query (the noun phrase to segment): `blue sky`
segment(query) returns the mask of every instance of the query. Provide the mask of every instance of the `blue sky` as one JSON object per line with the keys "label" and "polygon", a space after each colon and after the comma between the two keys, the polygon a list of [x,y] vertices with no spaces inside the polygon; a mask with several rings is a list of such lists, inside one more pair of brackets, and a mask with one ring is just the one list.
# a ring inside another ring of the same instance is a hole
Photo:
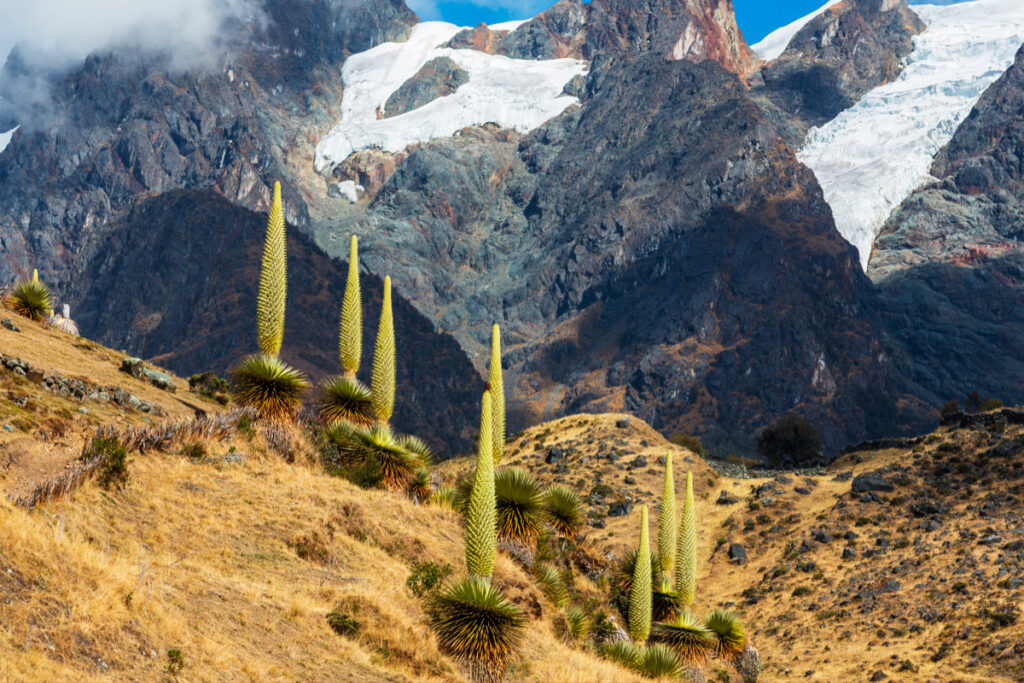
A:
{"label": "blue sky", "polygon": [[[531,17],[553,4],[556,0],[407,0],[409,5],[424,19],[439,19],[462,25],[474,25],[480,22],[491,23]],[[825,0],[780,0],[776,2],[766,2],[762,0],[734,0],[738,23],[748,42],[756,42],[769,32],[813,11],[824,4]]]}

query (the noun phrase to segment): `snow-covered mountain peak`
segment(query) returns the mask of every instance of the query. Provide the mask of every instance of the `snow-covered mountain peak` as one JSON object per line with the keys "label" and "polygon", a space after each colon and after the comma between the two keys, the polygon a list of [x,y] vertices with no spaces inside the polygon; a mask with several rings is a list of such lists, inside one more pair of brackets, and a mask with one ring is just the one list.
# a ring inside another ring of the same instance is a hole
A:
{"label": "snow-covered mountain peak", "polygon": [[[563,87],[575,76],[587,73],[587,62],[573,59],[528,60],[489,54],[475,50],[443,47],[451,38],[464,28],[446,22],[423,22],[415,26],[406,43],[388,42],[347,58],[342,71],[344,86],[340,121],[318,144],[314,161],[317,172],[327,174],[335,166],[360,149],[375,148],[393,152],[401,151],[411,144],[451,135],[468,126],[493,122],[504,127],[527,131],[544,123],[579,100],[563,93]],[[440,57],[447,57],[468,74],[468,81],[451,94],[437,98],[413,110],[386,118],[379,118],[389,97],[430,61]],[[518,24],[511,22],[491,28],[508,31]],[[338,188],[351,199],[354,195],[354,186]]]}
{"label": "snow-covered mountain peak", "polygon": [[760,58],[766,61],[775,60],[785,49],[794,36],[812,19],[842,0],[828,0],[824,5],[811,13],[773,31],[751,47]]}
{"label": "snow-covered mountain peak", "polygon": [[798,158],[815,172],[833,212],[838,231],[857,248],[866,271],[874,238],[894,207],[928,179],[932,159],[949,140],[985,89],[1009,67],[1024,38],[1024,4],[1019,0],[976,0],[954,5],[914,5],[914,11],[927,23],[927,30],[915,38],[915,46],[900,77],[867,93],[853,106],[823,126],[810,131]]}

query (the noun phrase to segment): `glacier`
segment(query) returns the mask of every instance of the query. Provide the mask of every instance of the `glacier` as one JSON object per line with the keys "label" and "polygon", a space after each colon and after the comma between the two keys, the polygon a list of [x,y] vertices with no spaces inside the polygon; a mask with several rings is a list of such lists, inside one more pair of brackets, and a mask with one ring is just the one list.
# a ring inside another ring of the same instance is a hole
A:
{"label": "glacier", "polygon": [[867,270],[874,238],[892,211],[912,192],[930,179],[929,168],[937,152],[946,145],[985,89],[1007,70],[1024,40],[1024,2],[1020,0],[977,0],[953,5],[914,5],[913,9],[928,26],[916,39],[904,70],[896,80],[867,92],[857,103],[823,126],[811,129],[797,158],[813,170],[831,207],[838,231],[857,248],[862,267]]}
{"label": "glacier", "polygon": [[0,153],[3,152],[10,142],[14,134],[18,127],[18,126],[6,132],[0,134]]}
{"label": "glacier", "polygon": [[[412,144],[452,135],[464,127],[493,122],[503,127],[526,131],[536,128],[579,100],[563,93],[563,88],[574,76],[586,74],[587,62],[573,59],[531,60],[513,59],[469,49],[450,49],[442,46],[464,28],[450,23],[433,21],[416,24],[406,42],[388,42],[349,57],[342,68],[343,89],[340,120],[316,146],[314,169],[323,174],[358,150],[374,148],[397,153]],[[436,99],[417,109],[389,118],[379,119],[378,115],[389,96],[429,61],[438,57],[448,57],[469,74],[469,80],[452,94]],[[507,22],[490,28],[510,31],[523,22]],[[354,185],[338,189],[351,199],[356,191]]]}
{"label": "glacier", "polygon": [[829,0],[824,5],[811,13],[773,31],[767,35],[760,41],[750,46],[763,61],[771,61],[777,58],[782,53],[799,30],[812,19],[842,0]]}

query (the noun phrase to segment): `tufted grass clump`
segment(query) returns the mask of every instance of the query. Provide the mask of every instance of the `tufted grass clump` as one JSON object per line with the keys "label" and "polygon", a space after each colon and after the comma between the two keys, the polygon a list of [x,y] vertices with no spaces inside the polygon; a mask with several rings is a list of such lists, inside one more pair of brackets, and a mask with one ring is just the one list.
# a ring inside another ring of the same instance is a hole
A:
{"label": "tufted grass clump", "polygon": [[326,617],[329,626],[337,633],[342,636],[351,637],[357,635],[361,629],[361,623],[346,613],[336,609],[328,613]]}
{"label": "tufted grass clump", "polygon": [[640,659],[641,653],[641,649],[635,644],[626,640],[617,640],[609,643],[603,646],[600,651],[603,657],[620,665],[626,668],[632,669],[636,667]]}
{"label": "tufted grass clump", "polygon": [[682,667],[676,654],[671,648],[658,644],[654,644],[640,649],[639,657],[634,669],[646,677],[654,679],[667,678],[678,678],[682,673]]}
{"label": "tufted grass clump", "polygon": [[308,385],[307,381],[303,373],[289,366],[276,357],[262,354],[246,356],[231,373],[232,390],[235,400],[240,406],[253,408],[259,418],[292,420],[300,408],[302,395]]}
{"label": "tufted grass clump", "polygon": [[569,592],[558,570],[550,565],[542,564],[538,564],[534,569],[534,573],[542,592],[555,607],[560,609],[565,606],[569,599]]}
{"label": "tufted grass clump", "polygon": [[590,633],[592,626],[592,622],[589,616],[583,609],[574,606],[566,610],[567,635],[573,643],[578,644],[586,640]]}
{"label": "tufted grass clump", "polygon": [[691,665],[705,665],[715,648],[716,642],[715,636],[699,619],[688,612],[681,612],[675,620],[659,622],[653,625],[651,637],[652,641],[663,644],[674,650],[682,662]]}
{"label": "tufted grass clump", "polygon": [[381,485],[392,490],[408,490],[418,472],[429,464],[429,460],[421,453],[409,448],[407,440],[396,436],[386,425],[361,426],[341,421],[328,428],[325,434],[326,438],[337,447],[341,463],[357,472],[356,483],[365,486]]}
{"label": "tufted grass clump", "polygon": [[746,633],[742,622],[734,612],[722,609],[715,609],[706,616],[704,625],[712,634],[714,641],[713,651],[716,656],[728,661],[734,661],[740,657],[747,643]]}
{"label": "tufted grass clump", "polygon": [[456,512],[462,512],[463,505],[459,498],[458,492],[452,487],[442,485],[435,489],[431,495],[430,501],[435,505],[452,510]]}
{"label": "tufted grass clump", "polygon": [[342,376],[335,376],[326,379],[320,386],[317,398],[318,409],[321,420],[328,425],[344,420],[355,424],[368,425],[374,423],[371,390],[356,379]]}
{"label": "tufted grass clump", "polygon": [[558,485],[547,489],[543,497],[543,506],[546,519],[553,529],[558,533],[567,538],[572,539],[579,533],[584,516],[582,503],[575,491],[566,486]]}
{"label": "tufted grass clump", "polygon": [[87,451],[82,455],[81,459],[88,462],[98,460],[97,481],[102,488],[121,487],[127,484],[129,479],[128,466],[132,462],[128,459],[126,449],[122,446],[116,437],[107,437],[95,436],[92,441]]}
{"label": "tufted grass clump", "polygon": [[428,616],[437,637],[439,650],[467,668],[474,683],[496,683],[502,680],[510,664],[517,654],[522,640],[526,617],[520,608],[505,598],[485,580],[480,578],[469,578],[441,591],[432,598],[428,607]]}
{"label": "tufted grass clump", "polygon": [[520,545],[529,548],[535,545],[542,528],[542,496],[540,486],[533,475],[519,468],[505,468],[498,471],[495,476],[495,488],[498,540]]}
{"label": "tufted grass clump", "polygon": [[52,315],[53,307],[52,297],[48,288],[34,275],[33,279],[19,281],[13,287],[7,298],[7,303],[11,310],[20,315],[38,322],[44,322]]}

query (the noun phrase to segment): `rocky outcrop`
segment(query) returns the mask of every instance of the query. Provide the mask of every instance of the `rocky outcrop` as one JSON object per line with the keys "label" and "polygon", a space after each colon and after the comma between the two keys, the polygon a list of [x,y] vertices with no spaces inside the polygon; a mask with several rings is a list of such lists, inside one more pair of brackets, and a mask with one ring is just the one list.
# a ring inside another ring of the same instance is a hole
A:
{"label": "rocky outcrop", "polygon": [[912,37],[925,29],[924,22],[908,7],[907,0],[846,0],[827,9],[816,16],[797,33],[780,56],[763,67],[759,73],[769,100],[797,121],[803,131],[812,126],[822,124],[853,104],[866,92],[897,77],[902,70],[904,61],[913,49]]}
{"label": "rocky outcrop", "polygon": [[[256,350],[254,314],[266,217],[235,206],[213,192],[184,190],[166,193],[138,204],[103,237],[95,256],[83,271],[75,301],[84,335],[102,342],[124,346],[184,375],[208,368],[223,376],[241,357]],[[441,451],[452,455],[471,445],[475,411],[483,383],[453,338],[439,332],[403,297],[400,286],[393,295],[397,357],[398,386],[394,422],[398,429],[420,435]],[[337,371],[337,323],[348,265],[328,257],[304,235],[290,228],[288,240],[288,305],[282,357],[316,381]],[[366,272],[361,276],[364,314],[364,357],[360,377],[368,383],[382,290],[381,279]]]}
{"label": "rocky outcrop", "polygon": [[556,4],[506,35],[500,36],[484,27],[463,31],[448,44],[452,47],[472,46],[477,49],[523,59],[546,59],[568,57],[591,60],[598,56],[644,52],[656,52],[670,59],[713,60],[739,75],[749,74],[756,68],[758,60],[744,40],[736,24],[731,0],[596,0],[585,4],[580,0],[560,0]]}
{"label": "rocky outcrop", "polygon": [[436,99],[452,94],[462,85],[468,82],[469,74],[448,57],[438,57],[428,62],[412,77],[404,83],[387,99],[382,114],[384,118],[395,116],[417,109]]}

